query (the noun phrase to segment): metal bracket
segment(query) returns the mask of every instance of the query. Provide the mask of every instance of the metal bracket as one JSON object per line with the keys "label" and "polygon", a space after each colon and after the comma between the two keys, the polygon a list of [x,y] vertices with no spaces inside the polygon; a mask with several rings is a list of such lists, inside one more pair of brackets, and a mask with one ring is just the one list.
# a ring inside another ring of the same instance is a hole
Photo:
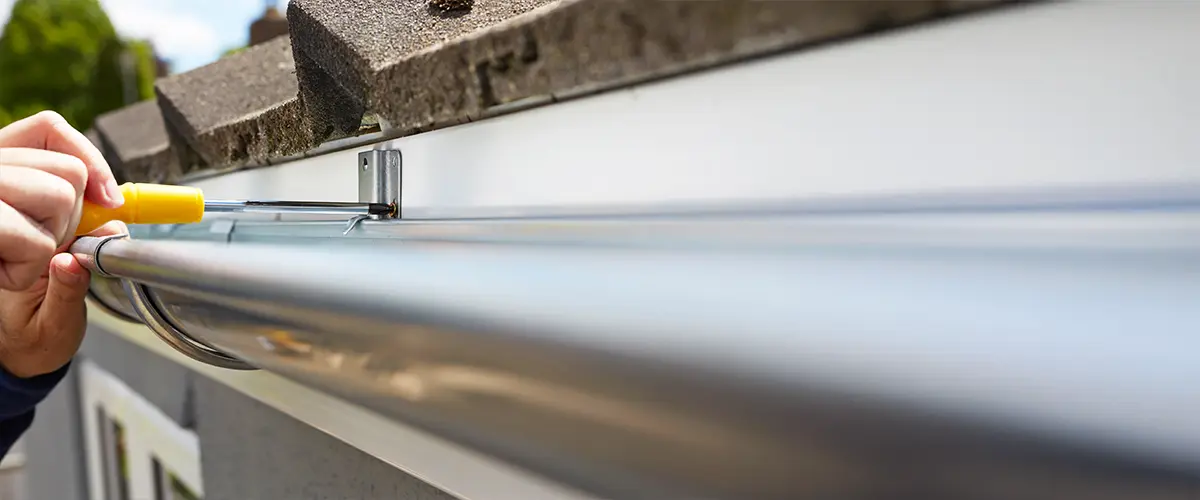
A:
{"label": "metal bracket", "polygon": [[370,219],[371,217],[367,215],[359,215],[353,217],[347,221],[347,225],[345,229],[342,234],[343,236],[347,235],[355,229],[362,221]]}
{"label": "metal bracket", "polygon": [[[88,286],[87,297],[94,306],[102,309],[114,317],[130,323],[139,324],[143,324],[141,320],[135,316],[131,316],[127,313],[112,306],[99,297],[94,290],[95,284],[95,280],[114,280],[113,278],[104,278],[99,276],[95,276],[92,283]],[[121,280],[115,280],[119,283]]]}
{"label": "metal bracket", "polygon": [[158,308],[145,285],[126,279],[121,279],[122,285],[134,308],[144,324],[162,340],[179,352],[192,359],[218,367],[239,370],[257,370],[257,368],[243,361],[207,346],[189,337],[168,320]]}
{"label": "metal bracket", "polygon": [[[254,366],[190,337],[169,320],[166,314],[162,313],[162,306],[148,288],[143,284],[113,275],[104,270],[101,260],[101,248],[108,242],[119,239],[128,238],[128,233],[101,237],[85,237],[77,239],[69,250],[83,266],[92,271],[96,279],[116,279],[120,281],[123,290],[129,299],[137,318],[161,339],[173,348],[188,357],[201,362],[224,368],[240,370],[257,370]],[[109,307],[93,293],[90,283],[88,292],[96,302],[120,317],[129,319],[125,314]]]}
{"label": "metal bracket", "polygon": [[103,245],[111,240],[128,238],[129,234],[115,234],[104,236],[79,239],[70,249],[71,253],[80,263],[85,268],[89,269],[98,276],[108,278],[114,278],[114,276],[106,272],[100,264],[99,260],[100,250]]}
{"label": "metal bracket", "polygon": [[377,220],[400,217],[401,174],[402,156],[400,150],[372,150],[359,153],[357,166],[358,176],[358,199],[359,203],[386,204],[392,209],[386,214],[359,215],[349,219],[342,235],[348,235],[364,220]]}
{"label": "metal bracket", "polygon": [[402,157],[400,150],[374,150],[358,153],[358,202],[363,203],[375,203],[386,204],[393,208],[389,214],[370,215],[371,219],[400,218],[401,177]]}

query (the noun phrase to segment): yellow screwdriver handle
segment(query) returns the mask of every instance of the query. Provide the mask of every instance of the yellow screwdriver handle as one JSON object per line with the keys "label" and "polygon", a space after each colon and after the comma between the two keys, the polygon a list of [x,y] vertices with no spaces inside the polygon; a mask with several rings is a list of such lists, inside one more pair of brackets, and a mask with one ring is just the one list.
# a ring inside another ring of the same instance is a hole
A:
{"label": "yellow screwdriver handle", "polygon": [[179,224],[199,222],[203,218],[204,210],[204,198],[201,190],[193,187],[155,184],[127,183],[120,186],[125,202],[121,207],[110,209],[84,201],[80,221],[75,234],[79,236],[87,234],[112,220],[122,221],[128,224]]}

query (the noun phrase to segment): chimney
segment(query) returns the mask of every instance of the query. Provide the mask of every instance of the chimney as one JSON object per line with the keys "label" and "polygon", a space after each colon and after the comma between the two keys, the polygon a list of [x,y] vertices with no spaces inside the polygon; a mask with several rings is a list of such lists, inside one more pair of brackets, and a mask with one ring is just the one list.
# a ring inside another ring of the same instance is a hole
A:
{"label": "chimney", "polygon": [[276,7],[276,2],[272,0],[265,0],[266,7],[262,16],[251,24],[249,42],[251,46],[256,45],[282,35],[287,35],[289,31],[287,19]]}

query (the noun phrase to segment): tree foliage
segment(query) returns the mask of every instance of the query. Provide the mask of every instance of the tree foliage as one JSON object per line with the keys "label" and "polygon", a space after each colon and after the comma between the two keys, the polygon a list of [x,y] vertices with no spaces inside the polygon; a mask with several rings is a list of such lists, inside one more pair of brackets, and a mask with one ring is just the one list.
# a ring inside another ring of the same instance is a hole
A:
{"label": "tree foliage", "polygon": [[[45,109],[58,110],[73,126],[83,129],[91,126],[96,115],[124,106],[131,96],[134,100],[152,97],[153,93],[154,62],[148,46],[121,40],[97,0],[18,0],[13,6],[11,16],[0,37],[0,113],[0,126]],[[133,75],[130,88],[126,87],[126,74]]]}
{"label": "tree foliage", "polygon": [[126,46],[136,67],[136,87],[139,100],[154,97],[154,84],[157,73],[157,60],[152,47],[149,42],[138,40],[128,41]]}
{"label": "tree foliage", "polygon": [[249,46],[239,46],[235,47],[229,48],[223,51],[220,57],[225,57],[239,53],[247,49]]}

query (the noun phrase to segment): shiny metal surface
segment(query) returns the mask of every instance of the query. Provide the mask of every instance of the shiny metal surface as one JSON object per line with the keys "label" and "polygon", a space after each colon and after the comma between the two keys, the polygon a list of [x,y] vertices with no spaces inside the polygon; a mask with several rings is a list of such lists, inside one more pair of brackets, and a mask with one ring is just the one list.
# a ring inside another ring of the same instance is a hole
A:
{"label": "shiny metal surface", "polygon": [[109,314],[126,321],[141,324],[142,322],[133,306],[122,285],[121,280],[101,277],[97,274],[93,276],[88,292],[88,296],[92,303],[103,308]]}
{"label": "shiny metal surface", "polygon": [[[97,302],[124,318],[130,319],[135,318],[144,324],[163,341],[180,352],[195,360],[223,368],[239,370],[252,370],[257,368],[222,352],[202,342],[198,342],[190,338],[159,312],[160,305],[143,284],[127,279],[116,280],[100,263],[101,257],[100,250],[109,242],[127,239],[127,235],[110,235],[112,236],[78,238],[71,246],[70,251],[85,267],[97,275],[88,292]],[[120,287],[127,301],[114,301],[111,284],[120,282]],[[109,302],[124,302],[129,305],[110,305]]]}
{"label": "shiny metal surface", "polygon": [[163,341],[178,351],[197,361],[223,368],[238,370],[256,370],[254,366],[194,340],[184,333],[169,320],[160,313],[156,304],[145,285],[127,279],[120,282],[132,305],[142,322]]}
{"label": "shiny metal surface", "polygon": [[244,201],[206,200],[205,205],[205,212],[222,213],[280,213],[303,214],[344,215],[350,216],[359,215],[371,215],[388,214],[393,210],[387,204],[373,203],[298,201]]}
{"label": "shiny metal surface", "polygon": [[89,237],[77,239],[69,249],[75,258],[92,273],[92,281],[88,291],[88,296],[94,304],[104,308],[109,313],[124,320],[134,322],[141,322],[132,302],[122,286],[121,280],[117,279],[106,273],[98,263],[98,250],[106,243],[113,240],[127,238],[129,235],[110,235],[99,237]]}
{"label": "shiny metal surface", "polygon": [[376,212],[369,215],[374,218],[392,218],[399,217],[399,213],[401,190],[401,180],[402,156],[401,151],[394,149],[377,149],[358,153],[358,198],[360,202],[385,205],[394,208],[388,212]]}
{"label": "shiny metal surface", "polygon": [[842,244],[748,250],[486,245],[443,251],[441,245],[341,245],[336,252],[279,244],[235,244],[163,241],[116,241],[105,246],[102,261],[108,272],[146,284],[159,297],[163,315],[196,338],[260,366],[599,496],[622,498],[975,497],[983,493],[1030,498],[1089,498],[1118,491],[1161,498],[1191,498],[1200,479],[1200,400],[1191,381],[1200,379],[1200,340],[1184,333],[1200,330],[1200,312],[1184,298],[1200,295],[1200,259],[1194,251],[1165,248],[1048,251],[1044,248],[992,249],[912,246],[884,249]]}
{"label": "shiny metal surface", "polygon": [[69,250],[80,263],[82,265],[98,275],[98,276],[107,278],[112,276],[105,272],[98,262],[99,256],[99,251],[102,246],[110,241],[127,238],[129,235],[121,234],[96,237],[77,238],[72,244]]}

